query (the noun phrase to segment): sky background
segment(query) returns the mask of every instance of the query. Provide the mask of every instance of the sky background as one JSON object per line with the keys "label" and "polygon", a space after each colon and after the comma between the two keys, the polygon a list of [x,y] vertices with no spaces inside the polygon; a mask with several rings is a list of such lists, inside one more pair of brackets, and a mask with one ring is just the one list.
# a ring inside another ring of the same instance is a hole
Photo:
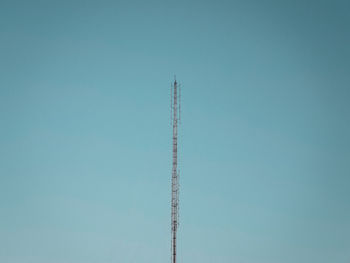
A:
{"label": "sky background", "polygon": [[350,263],[350,2],[346,0],[318,1],[307,0],[167,1],[78,1],[74,0],[48,1],[0,0],[0,263],[159,263],[170,262],[170,188],[171,166],[170,85],[175,73],[182,86],[182,124],[180,128],[179,163],[181,174],[179,248],[179,263]]}

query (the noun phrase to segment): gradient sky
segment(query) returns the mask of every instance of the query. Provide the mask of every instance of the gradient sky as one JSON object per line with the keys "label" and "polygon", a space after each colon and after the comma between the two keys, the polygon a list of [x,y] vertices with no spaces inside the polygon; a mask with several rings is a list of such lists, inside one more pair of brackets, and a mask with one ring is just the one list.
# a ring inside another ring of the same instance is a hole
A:
{"label": "gradient sky", "polygon": [[0,0],[0,263],[159,263],[170,262],[170,187],[171,165],[170,86],[175,74],[182,85],[182,125],[180,129],[180,165],[181,174],[179,248],[179,263],[350,263],[350,4],[349,0],[307,1],[248,0],[228,1],[77,1],[73,0],[47,1]]}

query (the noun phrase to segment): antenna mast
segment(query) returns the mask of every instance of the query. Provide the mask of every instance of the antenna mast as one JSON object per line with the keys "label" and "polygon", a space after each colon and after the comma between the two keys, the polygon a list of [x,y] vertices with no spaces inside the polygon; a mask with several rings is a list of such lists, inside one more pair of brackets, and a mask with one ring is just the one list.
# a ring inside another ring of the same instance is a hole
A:
{"label": "antenna mast", "polygon": [[179,209],[179,178],[178,163],[177,159],[178,153],[177,149],[178,141],[178,123],[180,116],[180,93],[176,78],[175,78],[171,92],[171,120],[173,131],[173,138],[172,167],[172,172],[171,195],[171,263],[176,263],[176,253],[177,245],[176,247],[177,230],[179,223],[179,217],[178,213]]}

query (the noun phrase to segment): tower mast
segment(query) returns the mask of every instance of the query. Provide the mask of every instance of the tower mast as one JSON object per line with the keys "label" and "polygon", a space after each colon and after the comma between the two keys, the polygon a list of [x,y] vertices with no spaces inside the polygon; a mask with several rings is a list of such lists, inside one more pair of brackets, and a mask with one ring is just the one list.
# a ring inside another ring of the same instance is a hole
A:
{"label": "tower mast", "polygon": [[173,138],[172,143],[173,141],[172,162],[172,172],[171,195],[171,263],[176,263],[176,259],[177,245],[176,247],[177,230],[179,223],[178,219],[179,219],[178,213],[179,207],[179,178],[178,163],[177,159],[178,155],[178,123],[180,119],[180,91],[177,82],[175,78],[173,85],[173,89],[171,89],[171,120],[173,131]]}

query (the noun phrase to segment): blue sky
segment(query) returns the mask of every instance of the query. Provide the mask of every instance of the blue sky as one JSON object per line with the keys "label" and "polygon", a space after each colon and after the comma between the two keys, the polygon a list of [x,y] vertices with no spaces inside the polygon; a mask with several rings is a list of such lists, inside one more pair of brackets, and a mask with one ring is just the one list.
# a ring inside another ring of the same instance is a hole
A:
{"label": "blue sky", "polygon": [[260,1],[256,0],[220,1],[13,1],[0,0],[0,263],[77,263],[144,262],[161,263],[170,261],[170,186],[171,164],[170,85],[175,73],[182,86],[182,125],[180,129],[179,164],[181,172],[179,247],[179,262],[262,263],[344,263],[350,261],[350,89],[350,5],[348,1]]}

